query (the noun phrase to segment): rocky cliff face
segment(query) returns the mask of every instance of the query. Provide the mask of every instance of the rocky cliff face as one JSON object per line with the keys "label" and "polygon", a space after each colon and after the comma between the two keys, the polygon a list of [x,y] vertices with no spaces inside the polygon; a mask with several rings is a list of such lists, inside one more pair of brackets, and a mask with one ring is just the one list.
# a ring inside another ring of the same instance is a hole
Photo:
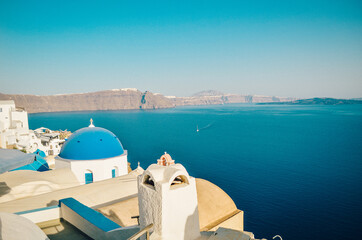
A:
{"label": "rocky cliff face", "polygon": [[216,104],[239,103],[256,103],[277,102],[283,102],[295,100],[294,98],[290,98],[270,96],[249,95],[229,94],[209,95],[205,94],[198,94],[191,97],[168,97],[176,106],[185,105],[205,105]]}
{"label": "rocky cliff face", "polygon": [[134,89],[116,89],[114,90],[102,91],[89,93],[56,95],[47,96],[29,95],[20,95],[0,94],[0,100],[14,100],[17,107],[21,107],[30,113],[43,112],[76,111],[97,110],[112,110],[135,109],[148,109],[171,108],[175,106],[169,99],[159,94],[154,94],[148,91],[144,92]]}
{"label": "rocky cliff face", "polygon": [[229,94],[224,94],[220,92],[211,90],[197,93],[191,97],[166,97],[160,94],[154,94],[148,91],[142,92],[136,89],[114,89],[110,90],[88,93],[71,94],[53,95],[49,96],[27,95],[0,94],[0,100],[14,100],[17,107],[25,108],[29,113],[46,112],[75,111],[108,110],[145,109],[150,109],[171,108],[176,106],[191,105],[208,105],[234,103],[257,103],[280,102],[293,101],[293,98],[284,98],[268,96],[249,95]]}

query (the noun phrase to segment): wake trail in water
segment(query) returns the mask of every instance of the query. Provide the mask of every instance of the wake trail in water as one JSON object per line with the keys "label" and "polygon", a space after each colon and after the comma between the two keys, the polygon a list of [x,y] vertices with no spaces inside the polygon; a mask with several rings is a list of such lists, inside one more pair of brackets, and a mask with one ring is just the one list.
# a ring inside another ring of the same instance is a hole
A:
{"label": "wake trail in water", "polygon": [[214,122],[211,123],[203,127],[199,128],[199,131],[207,129],[213,126],[214,124]]}

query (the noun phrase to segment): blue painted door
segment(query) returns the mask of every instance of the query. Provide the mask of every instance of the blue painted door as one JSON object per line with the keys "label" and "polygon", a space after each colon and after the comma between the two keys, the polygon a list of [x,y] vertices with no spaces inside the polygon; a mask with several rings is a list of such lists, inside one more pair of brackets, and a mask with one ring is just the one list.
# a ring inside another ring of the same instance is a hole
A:
{"label": "blue painted door", "polygon": [[116,176],[116,169],[112,169],[112,178],[115,178]]}
{"label": "blue painted door", "polygon": [[93,182],[93,173],[85,173],[85,184],[88,184]]}

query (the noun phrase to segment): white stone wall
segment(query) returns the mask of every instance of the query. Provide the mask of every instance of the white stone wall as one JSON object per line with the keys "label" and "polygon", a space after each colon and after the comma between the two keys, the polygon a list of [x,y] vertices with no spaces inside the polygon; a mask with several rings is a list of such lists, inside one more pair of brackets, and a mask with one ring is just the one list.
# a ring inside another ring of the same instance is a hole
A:
{"label": "white stone wall", "polygon": [[55,158],[55,168],[70,167],[72,171],[75,175],[81,184],[85,184],[85,173],[89,171],[93,173],[93,182],[99,181],[107,179],[112,178],[112,170],[114,167],[118,168],[118,174],[116,170],[116,176],[120,176],[128,174],[127,153],[116,157],[106,159],[92,160],[69,160],[58,157]]}
{"label": "white stone wall", "polygon": [[12,109],[15,109],[15,104],[14,102],[10,103],[12,101],[0,101],[0,109],[1,107],[0,116],[0,122],[4,123],[1,125],[2,127],[0,130],[0,132],[9,128],[11,123],[11,115],[10,113]]}
{"label": "white stone wall", "polygon": [[26,218],[30,220],[34,223],[39,223],[57,219],[61,218],[60,212],[60,208],[57,206],[51,206],[53,207],[48,207],[39,209],[35,209],[30,211],[26,211],[18,214],[19,215]]}
{"label": "white stone wall", "polygon": [[164,184],[163,188],[162,209],[163,207],[162,216],[163,236],[166,239],[174,239],[175,232],[178,232],[178,236],[177,239],[195,239],[200,236],[199,225],[199,219],[197,203],[197,196],[195,179],[190,177],[189,181],[189,185],[184,186],[180,186],[175,189],[170,189],[170,183]]}
{"label": "white stone wall", "polygon": [[[196,187],[195,179],[189,176],[185,168],[180,164],[168,166],[163,166],[152,164],[138,179],[139,202],[140,220],[141,229],[152,223],[154,224],[153,233],[163,239],[186,240],[192,240],[200,237]],[[178,176],[183,176],[187,179],[187,183],[171,186],[172,181]],[[148,184],[144,183],[145,178],[148,174],[154,180],[154,187]]]}
{"label": "white stone wall", "polygon": [[21,142],[22,145],[26,144],[26,148],[30,148],[29,144],[30,140],[28,122],[28,116],[26,111],[17,111],[15,105],[13,101],[0,101],[0,147],[5,148],[9,145],[17,144],[16,145],[21,148],[23,147],[17,145],[18,142]]}
{"label": "white stone wall", "polygon": [[27,131],[29,130],[28,121],[28,116],[26,111],[12,111],[11,114],[11,123],[12,127],[16,128],[16,123],[19,122],[21,123],[21,128],[25,129]]}
{"label": "white stone wall", "polygon": [[59,157],[56,157],[55,160],[55,169],[65,168],[69,168],[70,170],[71,166],[71,162],[67,160],[65,160]]}

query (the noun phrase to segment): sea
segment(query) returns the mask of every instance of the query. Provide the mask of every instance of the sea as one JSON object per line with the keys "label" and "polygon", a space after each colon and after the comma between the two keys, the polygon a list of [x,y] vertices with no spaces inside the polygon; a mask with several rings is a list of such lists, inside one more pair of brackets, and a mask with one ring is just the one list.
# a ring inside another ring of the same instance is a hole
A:
{"label": "sea", "polygon": [[272,239],[276,235],[280,235],[285,240],[332,239],[362,239],[362,105],[269,105],[247,104],[227,104],[219,105],[176,107],[172,109],[152,110],[62,112],[29,114],[29,128],[34,129],[41,127],[74,131],[89,125],[90,118],[94,119],[94,125],[108,129],[118,136],[124,148],[128,150],[129,161],[134,169],[139,164],[144,168],[155,162],[165,152],[169,153],[176,162],[184,165],[191,176],[208,180],[222,188],[234,201],[238,208],[244,211],[244,229],[254,233],[256,238]]}

